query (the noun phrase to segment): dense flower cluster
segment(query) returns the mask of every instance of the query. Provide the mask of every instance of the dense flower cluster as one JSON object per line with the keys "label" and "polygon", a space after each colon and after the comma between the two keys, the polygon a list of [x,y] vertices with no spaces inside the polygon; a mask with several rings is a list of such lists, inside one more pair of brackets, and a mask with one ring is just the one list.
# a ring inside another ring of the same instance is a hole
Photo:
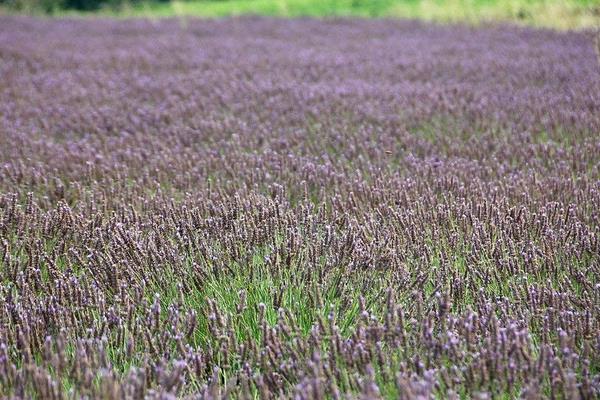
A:
{"label": "dense flower cluster", "polygon": [[0,17],[0,396],[12,398],[298,398],[587,398],[600,396],[600,70],[591,33],[565,33],[500,26],[483,29],[391,21],[236,19],[213,21],[48,20]]}

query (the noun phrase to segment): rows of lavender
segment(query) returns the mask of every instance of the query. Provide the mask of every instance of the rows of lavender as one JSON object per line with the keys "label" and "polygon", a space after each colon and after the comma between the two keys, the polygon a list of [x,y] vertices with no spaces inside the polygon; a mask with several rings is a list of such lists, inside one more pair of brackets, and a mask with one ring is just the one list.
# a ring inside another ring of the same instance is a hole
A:
{"label": "rows of lavender", "polygon": [[0,398],[294,398],[298,399],[347,398],[595,398],[600,395],[600,68],[590,32],[562,33],[501,26],[482,29],[391,21],[235,19],[218,21],[175,21],[46,20],[0,17]]}

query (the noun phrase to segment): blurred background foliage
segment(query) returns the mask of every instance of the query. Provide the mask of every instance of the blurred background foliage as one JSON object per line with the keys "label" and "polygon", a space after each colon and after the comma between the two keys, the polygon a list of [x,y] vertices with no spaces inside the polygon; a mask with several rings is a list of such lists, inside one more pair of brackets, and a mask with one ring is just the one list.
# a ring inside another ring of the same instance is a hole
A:
{"label": "blurred background foliage", "polygon": [[534,26],[542,26],[562,29],[595,28],[600,27],[600,0],[0,0],[0,13],[17,13],[63,15],[86,15],[91,11],[97,14],[121,17],[159,17],[182,16],[218,17],[240,15],[264,15],[286,17],[311,16],[315,17],[342,16],[406,18],[443,22],[465,22],[476,23],[494,21],[509,21]]}

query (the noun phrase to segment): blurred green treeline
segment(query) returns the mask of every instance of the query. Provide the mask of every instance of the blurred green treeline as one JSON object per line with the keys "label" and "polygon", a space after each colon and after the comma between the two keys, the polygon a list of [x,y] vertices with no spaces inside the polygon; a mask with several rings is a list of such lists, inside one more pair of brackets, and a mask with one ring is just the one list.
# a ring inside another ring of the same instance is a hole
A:
{"label": "blurred green treeline", "polygon": [[264,15],[286,17],[309,16],[316,17],[340,16],[410,18],[441,22],[461,22],[476,23],[494,21],[503,21],[514,22],[526,25],[563,29],[596,28],[600,27],[600,0],[0,0],[0,13],[18,13],[64,15],[84,15],[90,13],[121,17],[158,17],[181,16],[218,17],[237,15]]}
{"label": "blurred green treeline", "polygon": [[[7,9],[18,12],[31,13],[43,13],[52,14],[59,13],[65,10],[90,11],[96,11],[102,9],[110,9],[117,11],[126,6],[132,6],[142,0],[0,0],[0,3]],[[157,0],[160,1],[169,1],[167,0]]]}

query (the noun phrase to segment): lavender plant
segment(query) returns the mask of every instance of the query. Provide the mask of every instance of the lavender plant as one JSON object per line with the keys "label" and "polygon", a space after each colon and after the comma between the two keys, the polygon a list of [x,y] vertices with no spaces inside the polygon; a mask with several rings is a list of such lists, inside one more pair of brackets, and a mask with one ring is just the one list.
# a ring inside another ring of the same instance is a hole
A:
{"label": "lavender plant", "polygon": [[591,32],[568,33],[501,26],[482,29],[394,21],[237,19],[176,21],[50,20],[0,16],[0,396],[8,398],[208,398],[404,398],[545,398],[596,399],[600,394],[600,72]]}

